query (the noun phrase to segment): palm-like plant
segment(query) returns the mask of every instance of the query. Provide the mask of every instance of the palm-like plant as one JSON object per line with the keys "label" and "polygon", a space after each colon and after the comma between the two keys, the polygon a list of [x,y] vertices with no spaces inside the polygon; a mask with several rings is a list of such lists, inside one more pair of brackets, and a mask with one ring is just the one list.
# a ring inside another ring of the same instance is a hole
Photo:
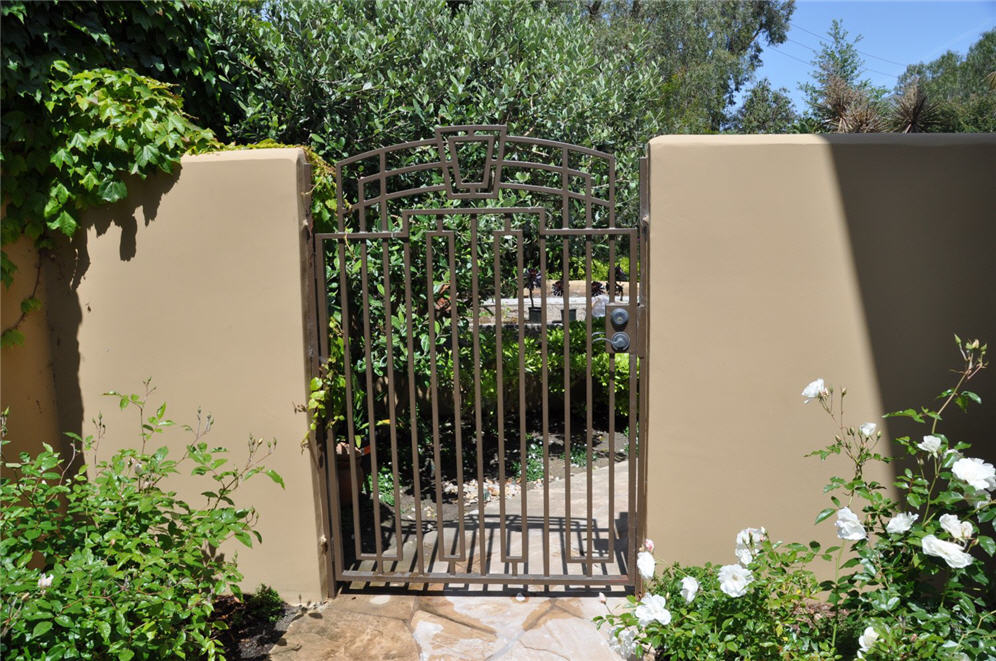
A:
{"label": "palm-like plant", "polygon": [[937,126],[939,120],[937,106],[928,97],[918,79],[914,79],[894,100],[892,106],[892,122],[895,130],[902,133],[917,133],[926,132]]}
{"label": "palm-like plant", "polygon": [[885,124],[880,114],[869,98],[867,93],[838,76],[830,76],[824,90],[819,109],[824,123],[829,130],[838,133],[869,133],[883,131]]}

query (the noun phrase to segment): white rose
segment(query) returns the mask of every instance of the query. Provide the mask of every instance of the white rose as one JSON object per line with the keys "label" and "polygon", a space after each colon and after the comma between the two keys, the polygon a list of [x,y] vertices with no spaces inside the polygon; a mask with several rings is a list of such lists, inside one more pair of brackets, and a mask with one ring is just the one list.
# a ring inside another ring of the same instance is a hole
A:
{"label": "white rose", "polygon": [[754,579],[751,572],[747,569],[738,564],[732,565],[725,565],[720,568],[718,576],[720,583],[720,589],[726,594],[731,597],[738,597],[742,596],[746,593],[747,587]]}
{"label": "white rose", "polygon": [[951,542],[942,541],[933,535],[927,535],[922,540],[921,545],[925,554],[941,558],[952,568],[963,568],[969,566],[975,560],[972,556],[961,549],[958,545]]}
{"label": "white rose", "polygon": [[856,516],[847,506],[837,511],[837,520],[835,523],[838,537],[845,540],[856,541],[866,539],[867,535],[866,531]]}
{"label": "white rose", "polygon": [[656,621],[663,625],[668,625],[671,621],[671,614],[666,608],[666,599],[664,596],[652,594],[646,594],[641,600],[639,604],[634,611],[634,615],[638,618],[641,627],[646,627],[652,622]]}
{"label": "white rose", "polygon": [[918,518],[918,514],[912,513],[899,513],[891,518],[887,524],[886,529],[888,533],[894,534],[907,532]]}
{"label": "white rose", "polygon": [[687,576],[682,578],[680,594],[685,599],[687,603],[691,603],[700,587],[699,581],[693,577]]}
{"label": "white rose", "polygon": [[828,392],[825,386],[823,378],[819,378],[809,383],[800,394],[807,399],[803,403],[807,403],[815,398],[826,396]]}
{"label": "white rose", "polygon": [[859,656],[863,655],[863,653],[868,652],[870,649],[880,637],[873,627],[869,626],[863,632],[858,641],[860,649]]}
{"label": "white rose", "polygon": [[942,442],[942,441],[939,437],[932,435],[924,435],[922,441],[923,442],[917,444],[918,448],[934,456],[938,455]]}
{"label": "white rose", "polygon": [[636,641],[636,633],[632,628],[620,628],[615,629],[609,639],[609,645],[618,655],[624,659],[629,659],[637,654],[638,648]]}
{"label": "white rose", "polygon": [[956,515],[950,514],[945,514],[940,516],[939,521],[942,528],[950,534],[955,540],[962,541],[969,540],[972,536],[974,531],[971,523],[964,521],[960,521]]}
{"label": "white rose", "polygon": [[990,491],[996,488],[996,469],[993,465],[978,458],[963,458],[956,461],[952,467],[952,471],[956,477],[966,482],[976,489]]}
{"label": "white rose", "polygon": [[877,428],[876,423],[870,422],[866,422],[859,427],[860,433],[864,436],[870,438],[874,435]]}
{"label": "white rose", "polygon": [[642,578],[650,580],[649,579],[653,578],[655,571],[655,561],[653,557],[649,552],[642,551],[638,553],[637,560],[637,567]]}
{"label": "white rose", "polygon": [[735,555],[745,567],[755,558],[760,544],[766,537],[766,530],[763,528],[747,528],[739,532],[736,537]]}
{"label": "white rose", "polygon": [[37,584],[39,588],[43,590],[48,588],[52,586],[53,580],[53,576],[50,574],[42,574],[39,578]]}

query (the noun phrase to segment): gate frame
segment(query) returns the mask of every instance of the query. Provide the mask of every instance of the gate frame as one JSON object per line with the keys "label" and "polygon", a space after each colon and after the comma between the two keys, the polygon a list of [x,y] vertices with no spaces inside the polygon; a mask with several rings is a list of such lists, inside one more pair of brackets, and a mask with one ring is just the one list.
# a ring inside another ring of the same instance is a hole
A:
{"label": "gate frame", "polygon": [[[339,497],[333,440],[326,425],[315,425],[314,436],[325,475],[323,504],[328,506],[324,527],[331,532],[331,539],[321,541],[329,557],[330,595],[337,596],[336,583],[369,582],[416,584],[442,583],[524,585],[632,586],[639,595],[644,586],[636,565],[636,556],[646,530],[647,449],[645,445],[647,417],[649,372],[649,158],[639,157],[639,212],[635,227],[616,227],[615,158],[612,154],[568,143],[509,135],[505,125],[458,125],[436,128],[434,138],[401,143],[364,152],[336,162],[336,232],[312,232],[319,356],[313,360],[313,376],[322,377],[329,353],[329,300],[325,272],[325,241],[370,240],[407,239],[410,215],[465,215],[475,217],[497,213],[538,213],[538,236],[590,235],[632,235],[637,250],[639,269],[636,291],[630,290],[627,305],[633,312],[633,349],[627,352],[638,359],[638,378],[630,380],[636,387],[637,419],[636,438],[629,441],[635,455],[635,468],[631,462],[629,491],[629,520],[625,558],[626,574],[597,576],[589,573],[604,555],[580,560],[586,567],[586,575],[550,575],[548,548],[544,552],[544,574],[473,574],[448,572],[426,573],[384,573],[384,562],[397,562],[404,556],[399,545],[398,558],[384,558],[378,535],[376,556],[364,558],[358,553],[357,560],[376,560],[379,572],[346,571],[343,561],[342,508]],[[546,226],[546,207],[477,207],[413,208],[402,210],[403,227],[401,232],[388,231],[387,201],[428,193],[444,192],[447,199],[480,200],[497,198],[500,189],[517,189],[562,197],[565,225],[569,216],[568,199],[582,199],[586,205],[587,226],[583,228],[552,228]],[[353,211],[344,200],[342,172],[345,166],[371,158],[379,159],[379,176],[357,177],[360,213],[360,232],[346,232],[345,216]],[[568,167],[570,151],[605,160],[608,164],[609,200],[594,197],[591,192],[591,175]],[[531,167],[561,173],[561,189],[501,181],[502,167],[507,164],[516,167]],[[505,147],[508,141],[562,150],[561,167],[525,161],[505,160]],[[482,181],[464,181],[456,146],[460,142],[483,142],[487,144]],[[442,172],[444,183],[386,193],[388,176],[435,168]],[[435,146],[439,160],[386,171],[386,156],[392,152]],[[379,203],[384,231],[366,231],[365,207]],[[605,205],[610,215],[608,228],[591,228],[591,204]],[[569,190],[568,176],[584,176],[587,191],[583,196]],[[365,200],[366,184],[379,180],[379,196]],[[349,443],[354,499],[357,486],[355,478],[355,449]],[[421,546],[422,528],[421,513],[417,506],[417,537]],[[482,534],[482,567],[492,554],[483,552],[484,540]],[[529,527],[523,519],[521,535],[527,539]],[[480,500],[480,528],[484,529],[483,504]],[[547,467],[544,472],[544,485],[552,478]],[[397,485],[398,466],[394,456],[393,471]],[[550,444],[544,431],[544,456]],[[544,322],[546,317],[545,293],[542,293]],[[615,274],[610,272],[610,288],[615,284]],[[630,282],[633,274],[631,253]],[[550,542],[547,528],[545,545]],[[390,413],[393,428],[395,412]],[[501,552],[505,552],[503,534]]]}

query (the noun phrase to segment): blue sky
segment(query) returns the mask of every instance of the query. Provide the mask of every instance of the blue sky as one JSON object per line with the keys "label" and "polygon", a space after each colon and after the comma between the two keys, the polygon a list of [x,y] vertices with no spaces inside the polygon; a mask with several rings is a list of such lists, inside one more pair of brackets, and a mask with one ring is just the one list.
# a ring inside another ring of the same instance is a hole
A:
{"label": "blue sky", "polygon": [[765,46],[762,54],[763,66],[757,73],[757,78],[767,77],[775,88],[787,88],[798,112],[806,109],[798,85],[809,80],[811,63],[834,18],[841,19],[850,36],[863,35],[857,46],[864,58],[865,76],[875,84],[892,89],[907,64],[933,60],[946,51],[952,50],[963,55],[982,33],[996,26],[996,0],[967,2],[961,1],[882,1],[874,0],[831,1],[797,0],[787,41],[777,46]]}

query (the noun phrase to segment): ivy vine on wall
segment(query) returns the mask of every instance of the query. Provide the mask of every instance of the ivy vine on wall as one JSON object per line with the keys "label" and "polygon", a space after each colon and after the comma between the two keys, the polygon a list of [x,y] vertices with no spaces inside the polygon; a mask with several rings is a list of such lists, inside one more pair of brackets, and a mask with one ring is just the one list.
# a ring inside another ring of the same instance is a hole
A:
{"label": "ivy vine on wall", "polygon": [[[210,47],[206,3],[171,0],[153,3],[43,2],[7,1],[2,4],[2,128],[2,220],[0,238],[3,247],[27,235],[43,250],[56,235],[72,236],[77,230],[84,210],[95,205],[117,201],[127,194],[124,177],[172,170],[187,149],[213,142],[213,135],[195,124],[169,86],[176,83],[195,114],[222,116],[228,82]],[[5,322],[1,342],[4,347],[23,339],[17,328],[25,316],[41,305],[33,294],[22,302],[20,318]],[[10,286],[17,267],[3,250],[0,256],[0,275],[6,288]]]}
{"label": "ivy vine on wall", "polygon": [[[169,86],[129,70],[96,69],[73,72],[66,61],[58,60],[52,64],[48,84],[41,100],[46,117],[41,121],[17,109],[4,114],[7,131],[3,151],[5,217],[3,221],[2,240],[4,246],[25,235],[35,240],[41,249],[51,245],[50,232],[72,237],[79,227],[83,211],[96,205],[116,202],[127,197],[126,174],[144,178],[155,171],[171,172],[183,154],[193,147],[215,144],[212,132],[194,125],[182,110],[182,100],[169,90]],[[41,305],[33,295],[21,302],[22,316],[2,333],[3,347],[24,340],[16,326],[25,315]],[[9,288],[17,268],[4,253],[2,257],[2,281]]]}

